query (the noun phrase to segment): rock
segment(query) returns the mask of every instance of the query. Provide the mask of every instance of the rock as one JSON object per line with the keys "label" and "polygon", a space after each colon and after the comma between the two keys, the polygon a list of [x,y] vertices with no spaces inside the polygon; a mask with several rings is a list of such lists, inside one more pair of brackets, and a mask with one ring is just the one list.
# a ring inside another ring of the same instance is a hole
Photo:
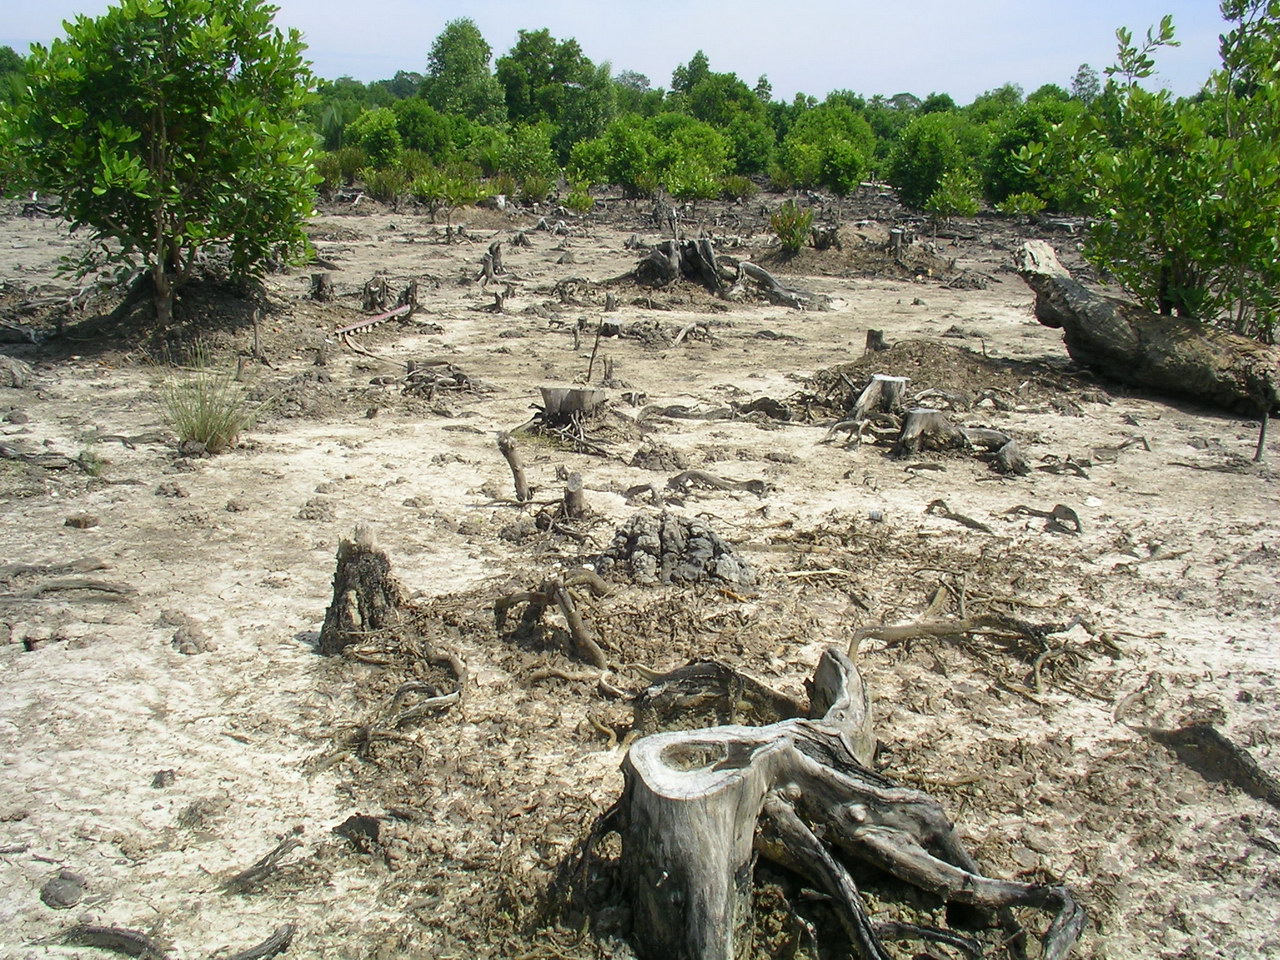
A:
{"label": "rock", "polygon": [[30,416],[24,411],[20,409],[12,409],[6,413],[4,420],[9,423],[18,425],[25,424],[30,422]]}
{"label": "rock", "polygon": [[164,481],[155,489],[155,495],[172,498],[187,498],[190,494],[186,489],[175,481]]}
{"label": "rock", "polygon": [[172,769],[164,769],[156,772],[153,777],[151,784],[152,788],[161,789],[174,785],[178,773]]}
{"label": "rock", "polygon": [[320,497],[316,497],[309,500],[301,507],[296,515],[298,519],[316,522],[333,522],[336,518],[336,512],[332,503]]}
{"label": "rock", "polygon": [[67,517],[64,522],[64,526],[80,529],[86,529],[96,527],[100,524],[99,518],[95,515],[87,513],[77,513]]}
{"label": "rock", "polygon": [[66,869],[59,871],[58,875],[45,883],[41,890],[41,900],[48,906],[54,909],[67,909],[79,903],[83,897],[86,884],[84,878]]}
{"label": "rock", "polygon": [[24,389],[30,384],[33,373],[31,366],[23,361],[4,355],[0,354],[0,387],[5,387],[19,389]]}
{"label": "rock", "polygon": [[189,656],[212,652],[216,647],[207,631],[199,624],[190,618],[176,629],[171,640],[171,644],[178,653]]}

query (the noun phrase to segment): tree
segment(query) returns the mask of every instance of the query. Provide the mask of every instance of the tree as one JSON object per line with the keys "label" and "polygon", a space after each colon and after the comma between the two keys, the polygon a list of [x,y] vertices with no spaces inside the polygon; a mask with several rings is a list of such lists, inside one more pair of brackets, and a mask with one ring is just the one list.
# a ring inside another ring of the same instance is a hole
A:
{"label": "tree", "polygon": [[1149,92],[1139,84],[1153,73],[1155,51],[1175,43],[1172,19],[1167,16],[1138,46],[1129,30],[1118,29],[1119,53],[1106,87],[1090,111],[1073,124],[1064,124],[1047,148],[1027,147],[1022,155],[1033,164],[1059,156],[1072,157],[1091,210],[1099,219],[1086,244],[1085,255],[1119,282],[1149,310],[1219,322],[1265,339],[1273,338],[1280,315],[1280,0],[1223,0],[1222,16],[1237,26],[1221,38],[1222,68],[1214,73],[1200,96],[1177,100],[1167,91]]}
{"label": "tree", "polygon": [[9,46],[1,46],[0,51],[0,102],[14,100],[20,93],[23,75],[25,68],[25,59]]}
{"label": "tree", "polygon": [[429,104],[441,113],[462,115],[468,119],[484,124],[502,123],[507,117],[502,88],[490,70],[491,49],[474,22],[466,17],[449,22],[434,42],[429,56],[427,75],[423,85],[424,94]]}
{"label": "tree", "polygon": [[402,147],[402,139],[399,131],[397,114],[391,108],[380,107],[364,112],[349,125],[346,131],[350,144],[362,148],[373,169],[384,169],[394,165],[399,159]]}
{"label": "tree", "polygon": [[105,263],[145,266],[159,322],[171,322],[175,291],[192,276],[200,253],[215,244],[226,245],[235,275],[255,277],[269,259],[306,249],[303,221],[311,213],[316,179],[311,163],[310,136],[298,123],[311,81],[297,30],[284,35],[273,24],[274,8],[259,0],[123,0],[97,19],[81,16],[66,24],[67,35],[47,47],[32,46],[25,91],[3,114],[4,136],[20,156],[19,184],[57,194],[71,227],[88,229],[94,241],[93,255],[80,265],[83,273]]}
{"label": "tree", "polygon": [[1079,100],[1087,107],[1095,101],[1101,92],[1100,76],[1088,63],[1082,63],[1078,69],[1071,83],[1071,94],[1073,98]]}
{"label": "tree", "polygon": [[836,101],[826,103],[804,113],[792,125],[779,149],[779,167],[788,180],[800,186],[826,186],[842,194],[854,193],[867,171],[875,148],[875,136],[867,120],[844,102]]}
{"label": "tree", "polygon": [[673,72],[671,85],[673,93],[687,94],[710,73],[708,57],[702,50],[698,50],[687,64],[678,65]]}
{"label": "tree", "polygon": [[891,155],[888,174],[889,182],[895,187],[902,202],[913,207],[922,208],[939,187],[946,173],[959,172],[975,180],[983,167],[989,146],[989,133],[959,113],[931,113],[917,116],[902,133]]}

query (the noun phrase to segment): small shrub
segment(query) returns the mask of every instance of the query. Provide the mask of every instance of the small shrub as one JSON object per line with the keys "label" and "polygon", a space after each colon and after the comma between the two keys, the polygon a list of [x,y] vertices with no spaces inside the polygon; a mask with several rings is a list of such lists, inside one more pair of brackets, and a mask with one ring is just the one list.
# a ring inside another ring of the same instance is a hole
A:
{"label": "small shrub", "polygon": [[555,182],[549,177],[538,174],[532,174],[525,177],[520,186],[519,198],[522,203],[537,203],[544,202],[555,187]]}
{"label": "small shrub", "polygon": [[811,209],[801,209],[793,200],[789,200],[772,214],[770,222],[772,228],[777,235],[784,250],[790,253],[798,252],[805,244],[809,238],[813,221],[813,213]]}
{"label": "small shrub", "polygon": [[352,146],[339,149],[331,154],[340,174],[344,185],[349,185],[353,184],[360,171],[368,165],[368,157],[361,148]]}
{"label": "small shrub", "polygon": [[758,192],[758,187],[749,177],[741,175],[728,175],[721,182],[721,196],[725,199],[740,202],[744,202],[753,198]]}
{"label": "small shrub", "polygon": [[588,214],[594,209],[595,203],[594,199],[585,187],[574,186],[563,202],[564,206],[570,211],[581,216]]}
{"label": "small shrub", "polygon": [[244,389],[229,373],[203,372],[185,380],[171,382],[162,389],[162,402],[165,419],[175,431],[180,441],[201,443],[210,454],[219,454],[231,448],[243,431],[258,420],[259,410],[251,406]]}
{"label": "small shrub", "polygon": [[347,127],[346,135],[366,152],[369,164],[378,169],[388,168],[394,165],[399,158],[402,147],[401,137],[397,127],[395,114],[388,108],[382,107],[365,111]]}
{"label": "small shrub", "polygon": [[1031,192],[1021,192],[1009,195],[1002,203],[996,204],[996,208],[999,212],[1010,215],[1033,215],[1045,209],[1047,202]]}
{"label": "small shrub", "polygon": [[87,448],[82,451],[77,459],[83,473],[90,477],[97,478],[102,477],[107,461],[93,449]]}
{"label": "small shrub", "polygon": [[504,195],[509,198],[516,198],[518,190],[518,182],[514,176],[508,173],[500,173],[488,179],[488,189],[491,195]]}
{"label": "small shrub", "polygon": [[419,176],[433,169],[435,165],[427,154],[418,150],[404,150],[401,155],[399,163],[400,170],[404,173],[407,180],[412,181]]}
{"label": "small shrub", "polygon": [[404,171],[398,168],[379,169],[367,169],[362,171],[361,178],[369,195],[380,202],[395,205],[408,191],[409,183]]}
{"label": "small shrub", "polygon": [[935,218],[944,219],[954,216],[974,216],[978,211],[977,185],[974,178],[960,171],[950,171],[943,175],[937,188],[929,197],[924,206],[924,210]]}

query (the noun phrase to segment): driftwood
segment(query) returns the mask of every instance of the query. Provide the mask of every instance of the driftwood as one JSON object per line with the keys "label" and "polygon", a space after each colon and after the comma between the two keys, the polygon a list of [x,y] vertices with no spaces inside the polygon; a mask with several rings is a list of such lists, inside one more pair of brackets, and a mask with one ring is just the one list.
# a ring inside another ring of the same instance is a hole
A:
{"label": "driftwood", "polygon": [[1043,325],[1063,329],[1067,350],[1075,362],[1117,381],[1249,414],[1274,413],[1280,408],[1280,350],[1194,319],[1154,314],[1130,303],[1096,293],[1072,278],[1049,245],[1042,241],[1025,242],[1017,256],[1017,270],[1036,294],[1035,315]]}
{"label": "driftwood", "polygon": [[549,607],[558,606],[565,620],[571,647],[579,658],[601,670],[608,669],[608,661],[593,632],[579,611],[572,591],[576,588],[585,588],[595,597],[607,596],[611,591],[600,577],[589,571],[580,571],[567,577],[555,576],[548,578],[535,590],[517,593],[498,598],[494,604],[495,623],[499,632],[504,628],[509,611],[514,606],[525,604],[525,609],[521,619],[521,627],[526,630],[535,627]]}
{"label": "driftwood", "polygon": [[616,820],[623,839],[621,864],[633,908],[636,944],[640,957],[668,960],[731,960],[751,952],[753,876],[757,855],[776,861],[828,896],[857,956],[887,960],[881,939],[905,935],[934,940],[976,951],[976,942],[952,931],[874,923],[842,856],[870,864],[907,883],[953,902],[999,913],[1010,944],[1020,951],[1024,934],[1013,921],[1009,908],[1030,906],[1056,914],[1043,937],[1043,958],[1060,960],[1069,953],[1087,920],[1067,888],[988,879],[960,844],[940,805],[925,793],[903,787],[871,770],[870,700],[854,664],[839,650],[829,649],[815,670],[808,716],[757,727],[732,725],[654,734],[634,742],[623,763],[625,785]]}
{"label": "driftwood", "polygon": [[398,619],[401,609],[407,602],[407,594],[391,572],[391,565],[386,553],[377,548],[370,528],[364,524],[359,524],[351,540],[341,540],[338,548],[333,597],[320,632],[319,652],[326,655],[339,654],[352,643],[365,639],[369,632],[390,626]]}

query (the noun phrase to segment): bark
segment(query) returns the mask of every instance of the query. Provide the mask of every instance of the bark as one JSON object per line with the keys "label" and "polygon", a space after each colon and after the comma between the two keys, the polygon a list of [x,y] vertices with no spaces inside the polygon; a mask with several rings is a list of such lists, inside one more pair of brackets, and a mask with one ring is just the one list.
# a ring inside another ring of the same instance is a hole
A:
{"label": "bark", "polygon": [[358,526],[353,539],[340,541],[334,583],[333,599],[326,613],[319,639],[319,651],[326,655],[341,653],[348,645],[363,639],[371,632],[393,625],[407,601],[407,595],[391,572],[391,565],[387,555],[376,546],[369,528],[363,524]]}
{"label": "bark", "polygon": [[922,449],[936,450],[965,449],[969,444],[964,432],[956,426],[939,410],[928,408],[912,408],[908,412],[893,452],[897,457],[914,456]]}
{"label": "bark", "polygon": [[1280,410],[1280,350],[1191,318],[1160,315],[1089,289],[1071,277],[1047,242],[1028,241],[1016,257],[1019,273],[1036,294],[1035,315],[1043,325],[1063,329],[1067,350],[1075,362],[1116,381],[1249,414]]}

